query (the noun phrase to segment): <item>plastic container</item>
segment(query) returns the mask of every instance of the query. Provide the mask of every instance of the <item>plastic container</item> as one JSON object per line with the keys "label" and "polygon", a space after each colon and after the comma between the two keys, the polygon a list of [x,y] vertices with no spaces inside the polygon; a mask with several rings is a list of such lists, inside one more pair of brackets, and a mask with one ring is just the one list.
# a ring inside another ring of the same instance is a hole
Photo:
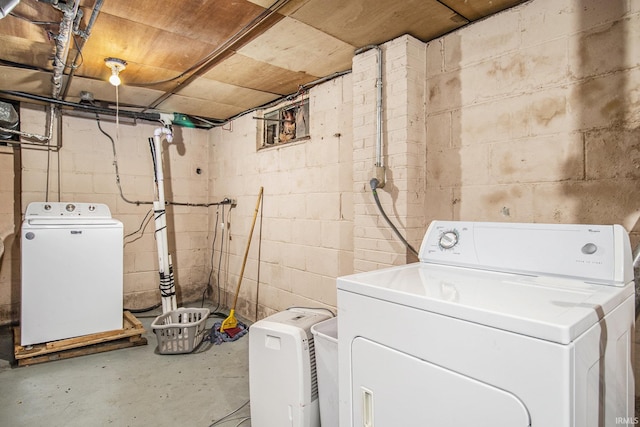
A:
{"label": "plastic container", "polygon": [[211,312],[208,308],[177,308],[179,309],[170,311],[159,316],[152,322],[151,327],[155,333],[158,341],[158,350],[160,354],[180,354],[192,352],[201,342],[204,336],[206,320]]}
{"label": "plastic container", "polygon": [[314,337],[319,399],[321,425],[328,427],[339,425],[338,401],[338,330],[337,317],[332,318],[318,323],[311,327],[311,331]]}

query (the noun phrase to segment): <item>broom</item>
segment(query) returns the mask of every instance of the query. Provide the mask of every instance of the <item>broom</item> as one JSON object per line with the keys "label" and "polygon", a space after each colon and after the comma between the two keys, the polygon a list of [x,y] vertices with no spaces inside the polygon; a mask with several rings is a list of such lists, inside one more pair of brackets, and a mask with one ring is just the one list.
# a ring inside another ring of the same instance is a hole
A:
{"label": "broom", "polygon": [[224,332],[225,330],[232,329],[237,327],[237,320],[235,317],[235,310],[238,299],[241,284],[247,259],[254,228],[263,193],[263,187],[260,187],[259,193],[251,227],[245,252],[240,274],[233,304],[228,317],[221,323],[220,332]]}

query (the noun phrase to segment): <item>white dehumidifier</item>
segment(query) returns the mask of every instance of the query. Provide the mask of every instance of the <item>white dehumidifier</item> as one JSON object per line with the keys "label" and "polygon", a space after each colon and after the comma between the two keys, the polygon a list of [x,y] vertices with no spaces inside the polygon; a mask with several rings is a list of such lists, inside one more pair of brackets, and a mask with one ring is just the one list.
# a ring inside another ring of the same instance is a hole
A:
{"label": "white dehumidifier", "polygon": [[311,327],[315,324],[332,317],[327,313],[306,309],[293,308],[277,313],[259,321],[251,326],[249,336],[249,358],[251,422],[252,427],[319,427],[320,421],[314,342]]}

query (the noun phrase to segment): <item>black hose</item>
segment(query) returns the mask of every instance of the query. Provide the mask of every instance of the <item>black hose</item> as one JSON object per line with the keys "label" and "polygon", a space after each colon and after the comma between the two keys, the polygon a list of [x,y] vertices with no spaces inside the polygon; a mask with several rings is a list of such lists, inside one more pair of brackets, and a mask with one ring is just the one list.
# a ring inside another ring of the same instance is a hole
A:
{"label": "black hose", "polygon": [[400,233],[393,223],[390,220],[384,211],[381,205],[377,192],[377,188],[379,181],[375,178],[370,179],[370,184],[375,201],[378,208],[383,217],[396,235],[401,241],[410,251],[413,254],[417,257],[419,257],[418,253],[407,241]]}

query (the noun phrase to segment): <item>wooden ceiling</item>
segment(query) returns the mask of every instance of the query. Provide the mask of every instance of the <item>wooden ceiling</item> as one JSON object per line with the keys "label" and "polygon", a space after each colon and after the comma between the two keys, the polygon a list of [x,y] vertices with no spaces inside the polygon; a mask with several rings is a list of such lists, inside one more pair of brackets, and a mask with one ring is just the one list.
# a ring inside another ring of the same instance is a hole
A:
{"label": "wooden ceiling", "polygon": [[[196,0],[185,1],[163,0],[134,1],[128,0],[80,0],[81,19],[78,30],[71,40],[66,64],[77,64],[69,78],[71,66],[65,68],[64,100],[78,103],[82,92],[91,92],[96,100],[115,102],[116,90],[107,81],[111,71],[105,65],[105,57],[125,59],[127,67],[121,74],[122,84],[117,91],[120,105],[139,111],[177,112],[217,121],[227,119],[295,92],[301,86],[338,72],[350,70],[354,51],[362,47],[385,42],[405,34],[427,41],[524,1],[518,0]],[[64,7],[72,7],[76,0],[22,0],[10,15],[0,20],[0,90],[24,92],[47,97],[52,95],[52,61]],[[87,29],[92,13],[96,18],[93,25]]]}

